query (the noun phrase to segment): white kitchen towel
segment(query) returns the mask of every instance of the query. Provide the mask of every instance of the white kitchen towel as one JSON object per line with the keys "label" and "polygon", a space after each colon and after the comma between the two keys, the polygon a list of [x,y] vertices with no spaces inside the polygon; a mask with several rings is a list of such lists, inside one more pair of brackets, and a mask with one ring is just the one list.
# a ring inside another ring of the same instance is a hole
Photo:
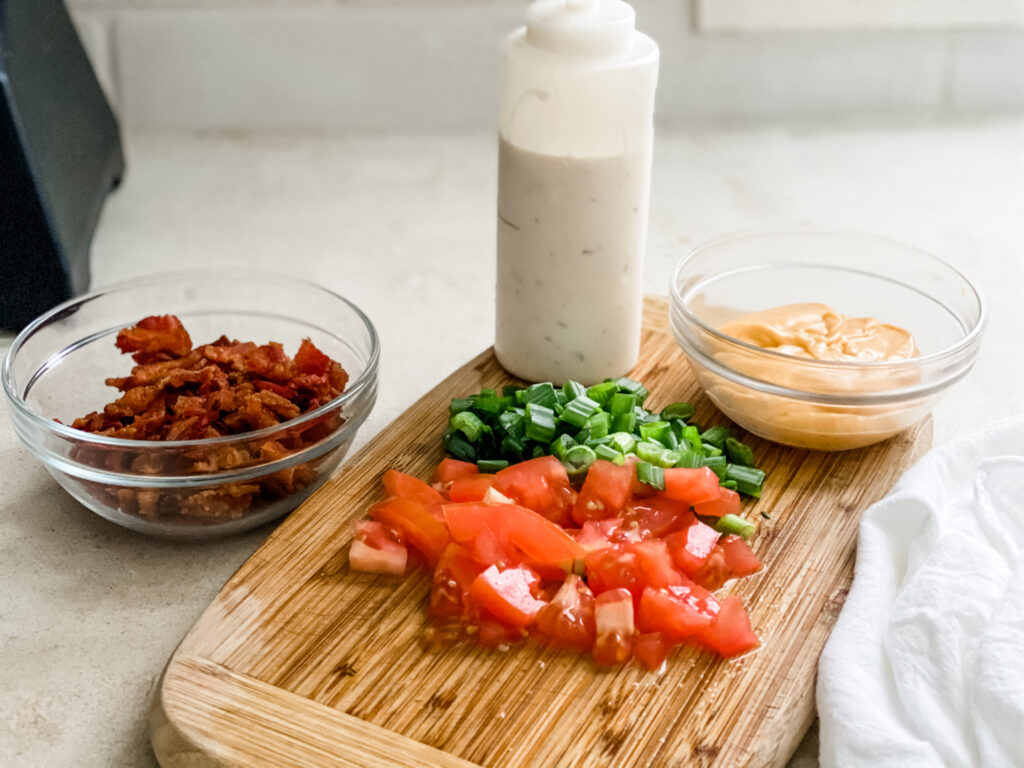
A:
{"label": "white kitchen towel", "polygon": [[1024,766],[1024,419],[1016,418],[935,449],[905,473],[887,497],[867,510],[861,522],[853,587],[820,659],[817,696],[820,725],[820,762],[823,767],[919,768],[963,767],[1008,768]]}

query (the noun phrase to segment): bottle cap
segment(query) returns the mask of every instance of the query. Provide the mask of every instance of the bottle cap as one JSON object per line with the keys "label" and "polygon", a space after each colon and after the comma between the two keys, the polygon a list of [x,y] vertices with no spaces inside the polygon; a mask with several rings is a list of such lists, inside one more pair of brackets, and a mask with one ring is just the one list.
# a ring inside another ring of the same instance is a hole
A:
{"label": "bottle cap", "polygon": [[622,0],[534,0],[527,10],[527,42],[535,46],[557,54],[575,56],[598,57],[612,56],[629,50],[635,28],[635,13],[632,7]]}

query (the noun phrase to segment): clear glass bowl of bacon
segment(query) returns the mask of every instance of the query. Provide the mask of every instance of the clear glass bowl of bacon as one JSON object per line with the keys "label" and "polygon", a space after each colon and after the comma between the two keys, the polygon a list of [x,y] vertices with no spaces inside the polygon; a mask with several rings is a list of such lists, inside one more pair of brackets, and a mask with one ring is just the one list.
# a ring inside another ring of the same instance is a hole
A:
{"label": "clear glass bowl of bacon", "polygon": [[35,320],[15,339],[3,363],[2,381],[18,436],[65,490],[82,504],[112,522],[143,533],[182,538],[207,538],[248,530],[292,511],[335,471],[376,401],[380,342],[372,322],[355,304],[326,289],[282,274],[223,272],[172,273],[114,285],[64,303]]}

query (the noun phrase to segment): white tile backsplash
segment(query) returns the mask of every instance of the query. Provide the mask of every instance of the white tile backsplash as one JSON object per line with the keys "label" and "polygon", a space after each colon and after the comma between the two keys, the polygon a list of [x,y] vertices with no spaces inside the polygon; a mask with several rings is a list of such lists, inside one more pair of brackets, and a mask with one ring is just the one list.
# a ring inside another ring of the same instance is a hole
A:
{"label": "white tile backsplash", "polygon": [[[495,122],[502,38],[522,21],[527,0],[68,0],[105,86],[114,96],[127,127],[143,129],[376,131],[381,130],[425,130],[490,126]],[[782,31],[740,34],[701,31],[695,23],[697,0],[634,0],[639,27],[656,38],[662,49],[658,118],[667,123],[860,116],[927,117],[952,112],[1024,109],[1024,31]]]}

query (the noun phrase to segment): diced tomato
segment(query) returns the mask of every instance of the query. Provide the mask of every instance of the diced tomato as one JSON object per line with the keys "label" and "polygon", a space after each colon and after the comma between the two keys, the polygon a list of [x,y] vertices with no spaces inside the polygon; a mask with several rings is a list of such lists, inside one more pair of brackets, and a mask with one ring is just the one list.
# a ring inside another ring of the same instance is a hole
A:
{"label": "diced tomato", "polygon": [[640,538],[663,537],[673,531],[681,530],[694,522],[695,518],[688,504],[657,494],[634,502],[626,507],[623,516],[626,525],[634,524]]}
{"label": "diced tomato", "polygon": [[572,517],[579,525],[588,520],[602,519],[617,516],[630,497],[633,477],[633,471],[630,467],[617,465],[609,461],[599,460],[591,464],[579,495],[572,509]]}
{"label": "diced tomato", "polygon": [[451,482],[448,494],[450,501],[457,503],[466,502],[479,502],[483,501],[488,491],[493,485],[496,477],[492,474],[478,474],[471,476],[457,478]]}
{"label": "diced tomato", "polygon": [[685,579],[674,567],[666,544],[663,540],[651,539],[630,545],[631,551],[637,555],[644,586],[655,588],[683,584]]}
{"label": "diced tomato", "polygon": [[445,547],[433,571],[433,584],[427,613],[434,618],[456,618],[469,619],[473,612],[469,597],[469,591],[476,577],[485,569],[466,548],[453,542]]}
{"label": "diced tomato", "polygon": [[349,561],[351,569],[365,572],[400,575],[405,571],[408,555],[406,548],[388,536],[384,526],[376,521],[364,520],[356,523],[353,540],[349,552]]}
{"label": "diced tomato", "polygon": [[594,551],[586,555],[584,562],[588,584],[594,593],[598,595],[609,590],[623,589],[638,594],[642,590],[643,577],[638,556],[627,549],[627,545],[613,545],[607,548]]}
{"label": "diced tomato", "polygon": [[404,498],[426,506],[443,503],[444,499],[439,492],[424,482],[407,474],[392,469],[386,471],[383,476],[382,481],[388,496]]}
{"label": "diced tomato", "polygon": [[727,514],[741,515],[741,503],[739,493],[730,489],[719,486],[719,496],[711,500],[694,504],[694,512],[699,515],[721,517]]}
{"label": "diced tomato", "polygon": [[576,494],[570,483],[565,467],[555,456],[544,456],[507,467],[497,473],[494,485],[496,490],[520,504],[563,526],[571,522],[570,511],[576,498]]}
{"label": "diced tomato", "polygon": [[604,520],[589,520],[583,523],[582,528],[574,534],[574,538],[586,553],[609,547],[612,543],[611,537],[623,521],[619,518],[611,518]]}
{"label": "diced tomato", "polygon": [[461,477],[467,477],[475,475],[479,473],[478,467],[475,463],[465,462],[450,458],[445,458],[439,464],[435,470],[431,478],[431,484],[436,488],[439,486],[446,488],[455,480]]}
{"label": "diced tomato", "polygon": [[678,569],[691,578],[698,572],[714,549],[720,537],[719,533],[713,528],[697,520],[681,531],[667,535],[665,539],[674,563]]}
{"label": "diced tomato", "polygon": [[588,650],[594,645],[595,633],[594,595],[584,581],[574,574],[569,574],[551,601],[538,612],[535,622],[536,628],[545,640],[560,647],[582,650]]}
{"label": "diced tomato", "polygon": [[458,541],[467,541],[477,536],[479,531],[486,527],[496,535],[500,541],[512,543],[538,564],[569,567],[574,560],[583,556],[583,550],[566,531],[546,518],[531,510],[518,505],[471,503],[444,505],[443,510],[453,537]]}
{"label": "diced tomato", "polygon": [[646,588],[641,596],[638,617],[638,624],[642,632],[661,632],[671,639],[677,642],[701,636],[701,632],[712,624],[720,608],[718,601],[708,591],[690,581],[688,584],[665,587],[660,589]]}
{"label": "diced tomato", "polygon": [[492,565],[475,579],[469,592],[482,607],[491,612],[499,620],[515,627],[526,627],[532,622],[545,603],[534,597],[533,590],[539,583],[539,578],[533,571],[523,566],[512,567],[501,571]]}
{"label": "diced tomato", "polygon": [[736,535],[731,534],[722,538],[709,555],[699,570],[693,577],[695,581],[712,590],[718,589],[729,579],[750,575],[761,569],[762,564],[742,538]]}
{"label": "diced tomato", "polygon": [[597,664],[610,665],[620,665],[626,663],[632,656],[633,639],[635,634],[634,611],[632,595],[626,589],[613,589],[598,596],[595,601],[595,624],[596,634],[594,646],[594,657]]}
{"label": "diced tomato", "polygon": [[649,670],[656,671],[661,668],[668,656],[673,646],[672,641],[659,632],[637,634],[633,644],[633,657]]}
{"label": "diced tomato", "polygon": [[371,507],[370,514],[374,519],[401,532],[405,539],[423,555],[431,565],[436,564],[449,539],[448,531],[445,524],[435,519],[424,505],[411,500],[399,497],[392,497]]}
{"label": "diced tomato", "polygon": [[665,484],[664,497],[678,500],[693,505],[719,498],[719,481],[717,476],[709,467],[700,468],[669,468],[664,470]]}
{"label": "diced tomato", "polygon": [[738,655],[758,647],[761,643],[752,629],[749,617],[737,595],[730,595],[722,601],[715,622],[702,632],[702,640],[714,651],[726,658]]}

